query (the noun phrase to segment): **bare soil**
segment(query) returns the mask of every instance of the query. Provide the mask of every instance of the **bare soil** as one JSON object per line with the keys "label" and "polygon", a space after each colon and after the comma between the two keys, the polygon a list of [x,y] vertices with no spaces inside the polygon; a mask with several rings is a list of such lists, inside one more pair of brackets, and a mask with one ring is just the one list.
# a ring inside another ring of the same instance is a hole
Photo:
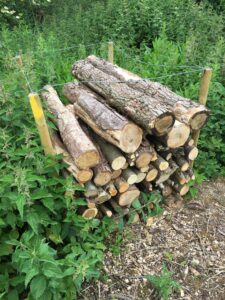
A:
{"label": "bare soil", "polygon": [[173,274],[173,278],[181,284],[181,290],[174,292],[169,299],[204,300],[210,299],[217,300],[225,300],[225,178],[220,178],[212,182],[207,181],[203,183],[196,198],[189,201],[183,201],[172,198],[168,199],[166,208],[162,217],[155,218],[151,226],[147,227],[142,223],[129,226],[124,233],[125,236],[119,256],[112,255],[111,251],[105,254],[103,279],[87,285],[80,294],[80,299],[97,300],[113,300],[120,299],[129,300],[156,299],[155,292],[153,288],[146,279],[144,275],[160,275],[164,263]]}

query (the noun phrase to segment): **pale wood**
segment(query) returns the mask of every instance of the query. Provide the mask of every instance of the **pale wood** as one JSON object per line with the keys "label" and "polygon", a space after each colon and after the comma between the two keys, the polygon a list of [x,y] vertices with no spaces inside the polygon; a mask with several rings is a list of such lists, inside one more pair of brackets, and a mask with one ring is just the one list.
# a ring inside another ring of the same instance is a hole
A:
{"label": "pale wood", "polygon": [[113,213],[112,212],[108,207],[103,204],[102,203],[99,207],[99,209],[100,209],[102,213],[108,217],[112,217]]}
{"label": "pale wood", "polygon": [[94,200],[96,204],[100,204],[105,202],[109,200],[111,197],[112,196],[101,187],[99,187],[98,190],[99,191],[98,196],[94,198]]}
{"label": "pale wood", "polygon": [[148,166],[148,165],[155,155],[155,151],[152,145],[146,140],[148,139],[144,139],[141,144],[137,151],[134,153],[135,159],[136,157],[135,164],[137,168],[140,168],[144,167]]}
{"label": "pale wood", "polygon": [[148,172],[150,168],[149,165],[148,166],[141,168],[140,169],[141,172],[146,173]]}
{"label": "pale wood", "polygon": [[137,178],[135,183],[139,183],[142,182],[145,178],[146,177],[146,173],[139,171],[141,170],[135,169],[133,167],[133,172],[136,174]]}
{"label": "pale wood", "polygon": [[128,190],[129,186],[129,184],[123,177],[119,177],[115,179],[114,183],[117,189],[120,193],[122,193]]}
{"label": "pale wood", "polygon": [[90,181],[86,183],[85,186],[85,191],[84,193],[85,197],[89,198],[93,198],[98,196],[99,192],[97,187]]}
{"label": "pale wood", "polygon": [[158,185],[168,180],[174,172],[178,169],[178,165],[172,160],[169,161],[169,166],[166,170],[162,171],[159,171],[159,173],[157,179],[155,181],[156,185]]}
{"label": "pale wood", "polygon": [[110,164],[110,165],[113,170],[117,170],[122,169],[126,162],[126,159],[119,149],[118,149],[114,146],[113,145],[108,143],[101,138],[95,134],[94,137],[94,138],[96,142],[99,146],[105,157]]}
{"label": "pale wood", "polygon": [[63,160],[68,166],[66,169],[72,174],[79,183],[84,183],[90,181],[93,175],[93,173],[91,169],[83,170],[85,169],[79,169],[76,165],[72,157],[67,150],[56,133],[52,132],[51,139],[53,144],[54,150],[57,155],[62,154],[63,156]]}
{"label": "pale wood", "polygon": [[122,171],[122,177],[127,181],[129,185],[131,185],[137,182],[137,176],[134,171],[130,168],[128,168]]}
{"label": "pale wood", "polygon": [[112,179],[113,180],[119,177],[122,173],[122,169],[117,169],[119,170],[113,170],[112,173],[112,177],[111,175]]}
{"label": "pale wood", "polygon": [[178,182],[182,185],[186,183],[187,181],[185,176],[183,172],[179,169],[177,169],[176,172],[174,172],[171,178]]}
{"label": "pale wood", "polygon": [[192,129],[196,130],[200,128],[204,125],[208,118],[209,112],[204,106],[176,94],[166,87],[159,83],[148,80],[144,80],[138,76],[117,66],[104,61],[92,55],[87,58],[87,61],[91,63],[94,67],[104,72],[109,76],[112,75],[119,80],[126,83],[129,87],[136,91],[140,92],[153,98],[158,100],[158,105],[163,103],[167,108],[167,110],[175,114],[177,120],[183,123],[190,125]]}
{"label": "pale wood", "polygon": [[54,88],[48,85],[43,88],[42,96],[46,101],[48,108],[55,118],[55,121],[59,129],[61,137],[69,152],[74,160],[76,165],[81,169],[85,169],[93,167],[99,163],[99,154],[97,150],[93,144],[88,138],[81,128],[78,122],[72,113],[63,105],[58,96]]}
{"label": "pale wood", "polygon": [[189,137],[190,133],[190,129],[189,125],[187,125],[176,120],[172,128],[168,134],[164,136],[160,137],[160,141],[166,145],[168,147],[172,149],[177,148],[184,145],[187,141]]}
{"label": "pale wood", "polygon": [[175,183],[172,187],[174,190],[182,196],[183,196],[188,193],[189,189],[189,186],[187,184],[181,185],[179,183]]}
{"label": "pale wood", "polygon": [[197,158],[198,154],[198,148],[194,146],[185,146],[184,148],[184,152],[188,159],[193,161],[194,160]]}
{"label": "pale wood", "polygon": [[82,215],[85,219],[91,219],[95,218],[98,212],[98,209],[96,208],[87,208],[89,209],[85,209]]}
{"label": "pale wood", "polygon": [[118,192],[113,182],[109,182],[104,188],[106,191],[108,193],[113,197],[117,195]]}
{"label": "pale wood", "polygon": [[119,194],[117,194],[116,198],[117,198],[119,205],[122,206],[130,205],[135,199],[139,197],[140,193],[136,186],[132,185],[131,185],[126,192]]}
{"label": "pale wood", "polygon": [[[120,81],[112,75],[107,74],[92,64],[92,58],[91,56],[84,60],[76,62],[73,66],[72,70],[72,74],[80,80],[85,81],[85,84],[95,91],[103,96],[105,102],[114,107],[123,114],[125,114],[131,118],[134,122],[144,128],[147,132],[161,135],[166,133],[171,129],[175,119],[173,113],[169,112],[164,102],[154,98],[130,87],[127,84]],[[103,65],[107,65],[107,61],[102,61]]]}
{"label": "pale wood", "polygon": [[132,153],[136,151],[140,145],[142,140],[143,130],[135,124],[131,122],[125,117],[118,113],[106,104],[102,98],[94,92],[83,85],[76,83],[69,83],[64,86],[64,93],[67,98],[74,104],[74,109],[75,113],[99,135],[107,141],[111,143],[119,148],[126,153]]}
{"label": "pale wood", "polygon": [[43,145],[45,155],[49,155],[49,154],[53,155],[54,154],[54,150],[50,136],[50,135],[46,121],[43,110],[42,106],[41,101],[38,94],[36,93],[30,93],[29,95],[29,99],[31,107],[36,124],[39,134],[41,142],[42,147]]}
{"label": "pale wood", "polygon": [[187,171],[190,166],[189,162],[181,155],[177,153],[177,154],[174,155],[173,158],[177,165],[180,167],[181,171]]}
{"label": "pale wood", "polygon": [[152,165],[156,167],[159,171],[164,171],[169,167],[169,163],[161,157],[158,155],[157,160],[156,159],[153,163],[152,161]]}
{"label": "pale wood", "polygon": [[157,167],[156,169],[153,165],[149,165],[149,170],[147,174],[145,179],[147,182],[151,182],[155,180],[158,174],[158,172]]}

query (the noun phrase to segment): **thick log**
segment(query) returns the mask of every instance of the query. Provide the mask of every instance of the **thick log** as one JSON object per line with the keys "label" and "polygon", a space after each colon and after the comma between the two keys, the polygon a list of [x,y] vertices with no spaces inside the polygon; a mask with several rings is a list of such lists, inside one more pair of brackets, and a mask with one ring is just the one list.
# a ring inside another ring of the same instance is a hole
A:
{"label": "thick log", "polygon": [[139,197],[140,193],[140,191],[135,187],[137,186],[131,185],[126,192],[119,194],[118,193],[116,197],[120,206],[126,206],[131,204],[135,199]]}
{"label": "thick log", "polygon": [[160,141],[168,147],[172,149],[174,149],[184,145],[187,141],[189,137],[190,133],[190,127],[187,125],[176,120],[173,126],[173,127],[167,135],[160,137]]}
{"label": "thick log", "polygon": [[122,171],[122,177],[126,180],[129,185],[131,185],[137,182],[137,176],[135,172],[133,172],[133,170],[129,168]]}
{"label": "thick log", "polygon": [[56,133],[52,133],[51,138],[56,155],[57,154],[63,154],[63,161],[68,165],[67,169],[75,178],[79,183],[83,183],[87,182],[92,179],[93,173],[91,169],[83,170],[79,169],[76,165],[74,161],[69,153],[65,147]]}
{"label": "thick log", "polygon": [[178,183],[174,183],[174,185],[172,187],[174,190],[182,196],[183,196],[188,193],[189,189],[189,186],[187,184],[181,185]]}
{"label": "thick log", "polygon": [[145,179],[147,182],[151,182],[155,180],[158,174],[158,170],[152,165],[149,165],[149,170],[147,174]]}
{"label": "thick log", "polygon": [[53,87],[49,86],[45,86],[42,93],[42,97],[45,99],[49,110],[55,117],[55,121],[59,129],[61,137],[69,152],[74,160],[77,167],[81,169],[87,169],[93,167],[98,164],[99,160],[99,154],[97,150],[93,144],[88,138],[81,128],[79,124],[74,116],[62,103]]}
{"label": "thick log", "polygon": [[180,96],[176,94],[166,87],[159,83],[153,82],[149,80],[143,80],[138,76],[119,67],[96,57],[92,55],[87,58],[87,61],[91,63],[95,67],[109,75],[112,75],[119,80],[126,82],[129,87],[133,89],[148,95],[158,100],[158,104],[162,102],[167,105],[168,110],[175,114],[176,119],[183,123],[190,125],[193,130],[197,130],[201,128],[206,122],[209,116],[209,112],[204,105],[199,104],[188,99]]}
{"label": "thick log", "polygon": [[74,104],[74,109],[76,114],[87,124],[100,136],[106,140],[119,148],[126,153],[132,153],[136,151],[140,145],[142,140],[143,130],[135,124],[131,122],[126,118],[118,113],[106,104],[104,103],[104,99],[101,99],[101,97],[92,91],[79,84],[75,83],[69,83],[64,86],[64,93],[69,100]]}
{"label": "thick log", "polygon": [[135,183],[139,183],[143,181],[145,179],[146,175],[146,173],[139,171],[141,170],[135,169],[134,168],[132,169],[135,174],[136,174],[137,178]]}
{"label": "thick log", "polygon": [[122,169],[126,162],[126,159],[120,151],[120,150],[111,144],[108,143],[101,138],[95,134],[94,137],[95,140],[99,146],[105,157],[110,164],[112,169],[115,170],[117,170]]}
{"label": "thick log", "polygon": [[120,194],[121,193],[122,193],[128,190],[129,186],[129,183],[122,177],[117,177],[119,178],[115,179],[114,183],[116,187]]}
{"label": "thick log", "polygon": [[91,219],[95,218],[98,212],[98,209],[96,208],[90,208],[84,209],[86,208],[81,208],[80,207],[79,212],[82,213],[83,218],[87,219]]}
{"label": "thick log", "polygon": [[178,183],[182,185],[186,183],[187,181],[185,176],[183,172],[179,169],[177,169],[176,172],[174,172],[171,178],[173,178],[171,179],[178,182]]}
{"label": "thick log", "polygon": [[162,135],[167,133],[172,127],[175,120],[173,113],[169,112],[167,106],[161,99],[157,99],[151,96],[145,95],[144,93],[130,87],[127,84],[120,81],[111,74],[107,74],[103,71],[93,66],[91,57],[77,62],[73,65],[72,74],[78,79],[85,82],[85,84],[105,98],[103,103],[107,103],[111,106],[114,107],[120,112],[128,116],[137,124],[144,128],[147,132],[156,134],[157,135]]}
{"label": "thick log", "polygon": [[148,166],[141,168],[140,167],[140,171],[144,173],[148,173],[149,169],[150,169],[149,164]]}

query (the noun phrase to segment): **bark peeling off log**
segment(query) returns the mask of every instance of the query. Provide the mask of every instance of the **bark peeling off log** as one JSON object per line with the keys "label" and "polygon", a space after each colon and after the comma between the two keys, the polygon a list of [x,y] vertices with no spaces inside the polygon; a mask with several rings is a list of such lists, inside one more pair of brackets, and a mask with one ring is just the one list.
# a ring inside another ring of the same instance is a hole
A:
{"label": "bark peeling off log", "polygon": [[178,95],[173,92],[168,88],[159,83],[148,80],[144,80],[138,76],[130,72],[108,62],[91,55],[87,59],[92,65],[110,75],[112,75],[118,79],[123,81],[127,81],[127,85],[135,89],[152,97],[157,98],[159,102],[164,101],[167,105],[169,110],[173,112],[178,120],[191,126],[192,130],[197,130],[201,128],[206,123],[209,116],[209,110],[207,110],[205,106],[192,101],[189,99],[182,97]]}
{"label": "bark peeling off log", "polygon": [[96,68],[86,60],[76,62],[73,66],[72,73],[76,78],[85,82],[85,84],[103,96],[105,102],[114,107],[123,114],[127,114],[131,119],[144,128],[147,132],[161,135],[167,133],[172,127],[175,119],[173,113],[169,112],[167,108],[164,104],[153,98],[145,95],[141,92],[129,87],[126,83],[118,82],[118,79],[111,75],[106,74],[102,71]]}
{"label": "bark peeling off log", "polygon": [[43,89],[42,96],[46,101],[48,107],[50,111],[55,117],[55,121],[58,127],[63,141],[75,162],[78,167],[82,169],[85,169],[93,167],[98,164],[99,160],[99,154],[97,150],[93,144],[88,138],[81,128],[79,124],[72,113],[63,105],[58,96],[54,88],[50,86],[45,86]]}
{"label": "bark peeling off log", "polygon": [[70,83],[64,86],[64,92],[66,96],[70,100],[74,103],[74,109],[77,115],[86,123],[98,134],[106,140],[120,148],[120,149],[126,153],[132,153],[136,151],[140,145],[142,140],[142,129],[135,124],[129,121],[123,116],[118,113],[109,106],[103,102],[105,101],[101,97],[86,87],[80,84],[72,84]]}

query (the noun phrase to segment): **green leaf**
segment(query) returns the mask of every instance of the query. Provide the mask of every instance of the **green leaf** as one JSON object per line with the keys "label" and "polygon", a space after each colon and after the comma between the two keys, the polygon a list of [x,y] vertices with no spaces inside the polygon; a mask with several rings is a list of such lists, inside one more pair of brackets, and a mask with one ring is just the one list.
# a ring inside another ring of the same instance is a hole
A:
{"label": "green leaf", "polygon": [[0,226],[2,226],[6,224],[2,218],[0,218]]}
{"label": "green leaf", "polygon": [[43,275],[39,275],[35,277],[32,280],[30,287],[31,293],[35,300],[42,296],[46,289],[47,283],[45,277]]}
{"label": "green leaf", "polygon": [[40,218],[37,213],[33,212],[32,212],[28,214],[27,217],[27,221],[28,223],[36,234],[38,234],[38,227],[40,222]]}
{"label": "green leaf", "polygon": [[10,291],[9,292],[7,296],[7,300],[19,300],[19,298],[18,291],[15,289],[14,289]]}
{"label": "green leaf", "polygon": [[17,208],[19,211],[21,218],[23,219],[24,206],[26,202],[26,200],[24,196],[22,195],[18,195],[16,200],[16,204]]}
{"label": "green leaf", "polygon": [[26,274],[25,279],[25,287],[27,287],[27,286],[34,276],[38,275],[39,271],[38,268],[33,265],[31,270]]}
{"label": "green leaf", "polygon": [[46,277],[51,278],[62,278],[63,276],[63,274],[59,266],[49,263],[44,263],[43,268],[43,273]]}

